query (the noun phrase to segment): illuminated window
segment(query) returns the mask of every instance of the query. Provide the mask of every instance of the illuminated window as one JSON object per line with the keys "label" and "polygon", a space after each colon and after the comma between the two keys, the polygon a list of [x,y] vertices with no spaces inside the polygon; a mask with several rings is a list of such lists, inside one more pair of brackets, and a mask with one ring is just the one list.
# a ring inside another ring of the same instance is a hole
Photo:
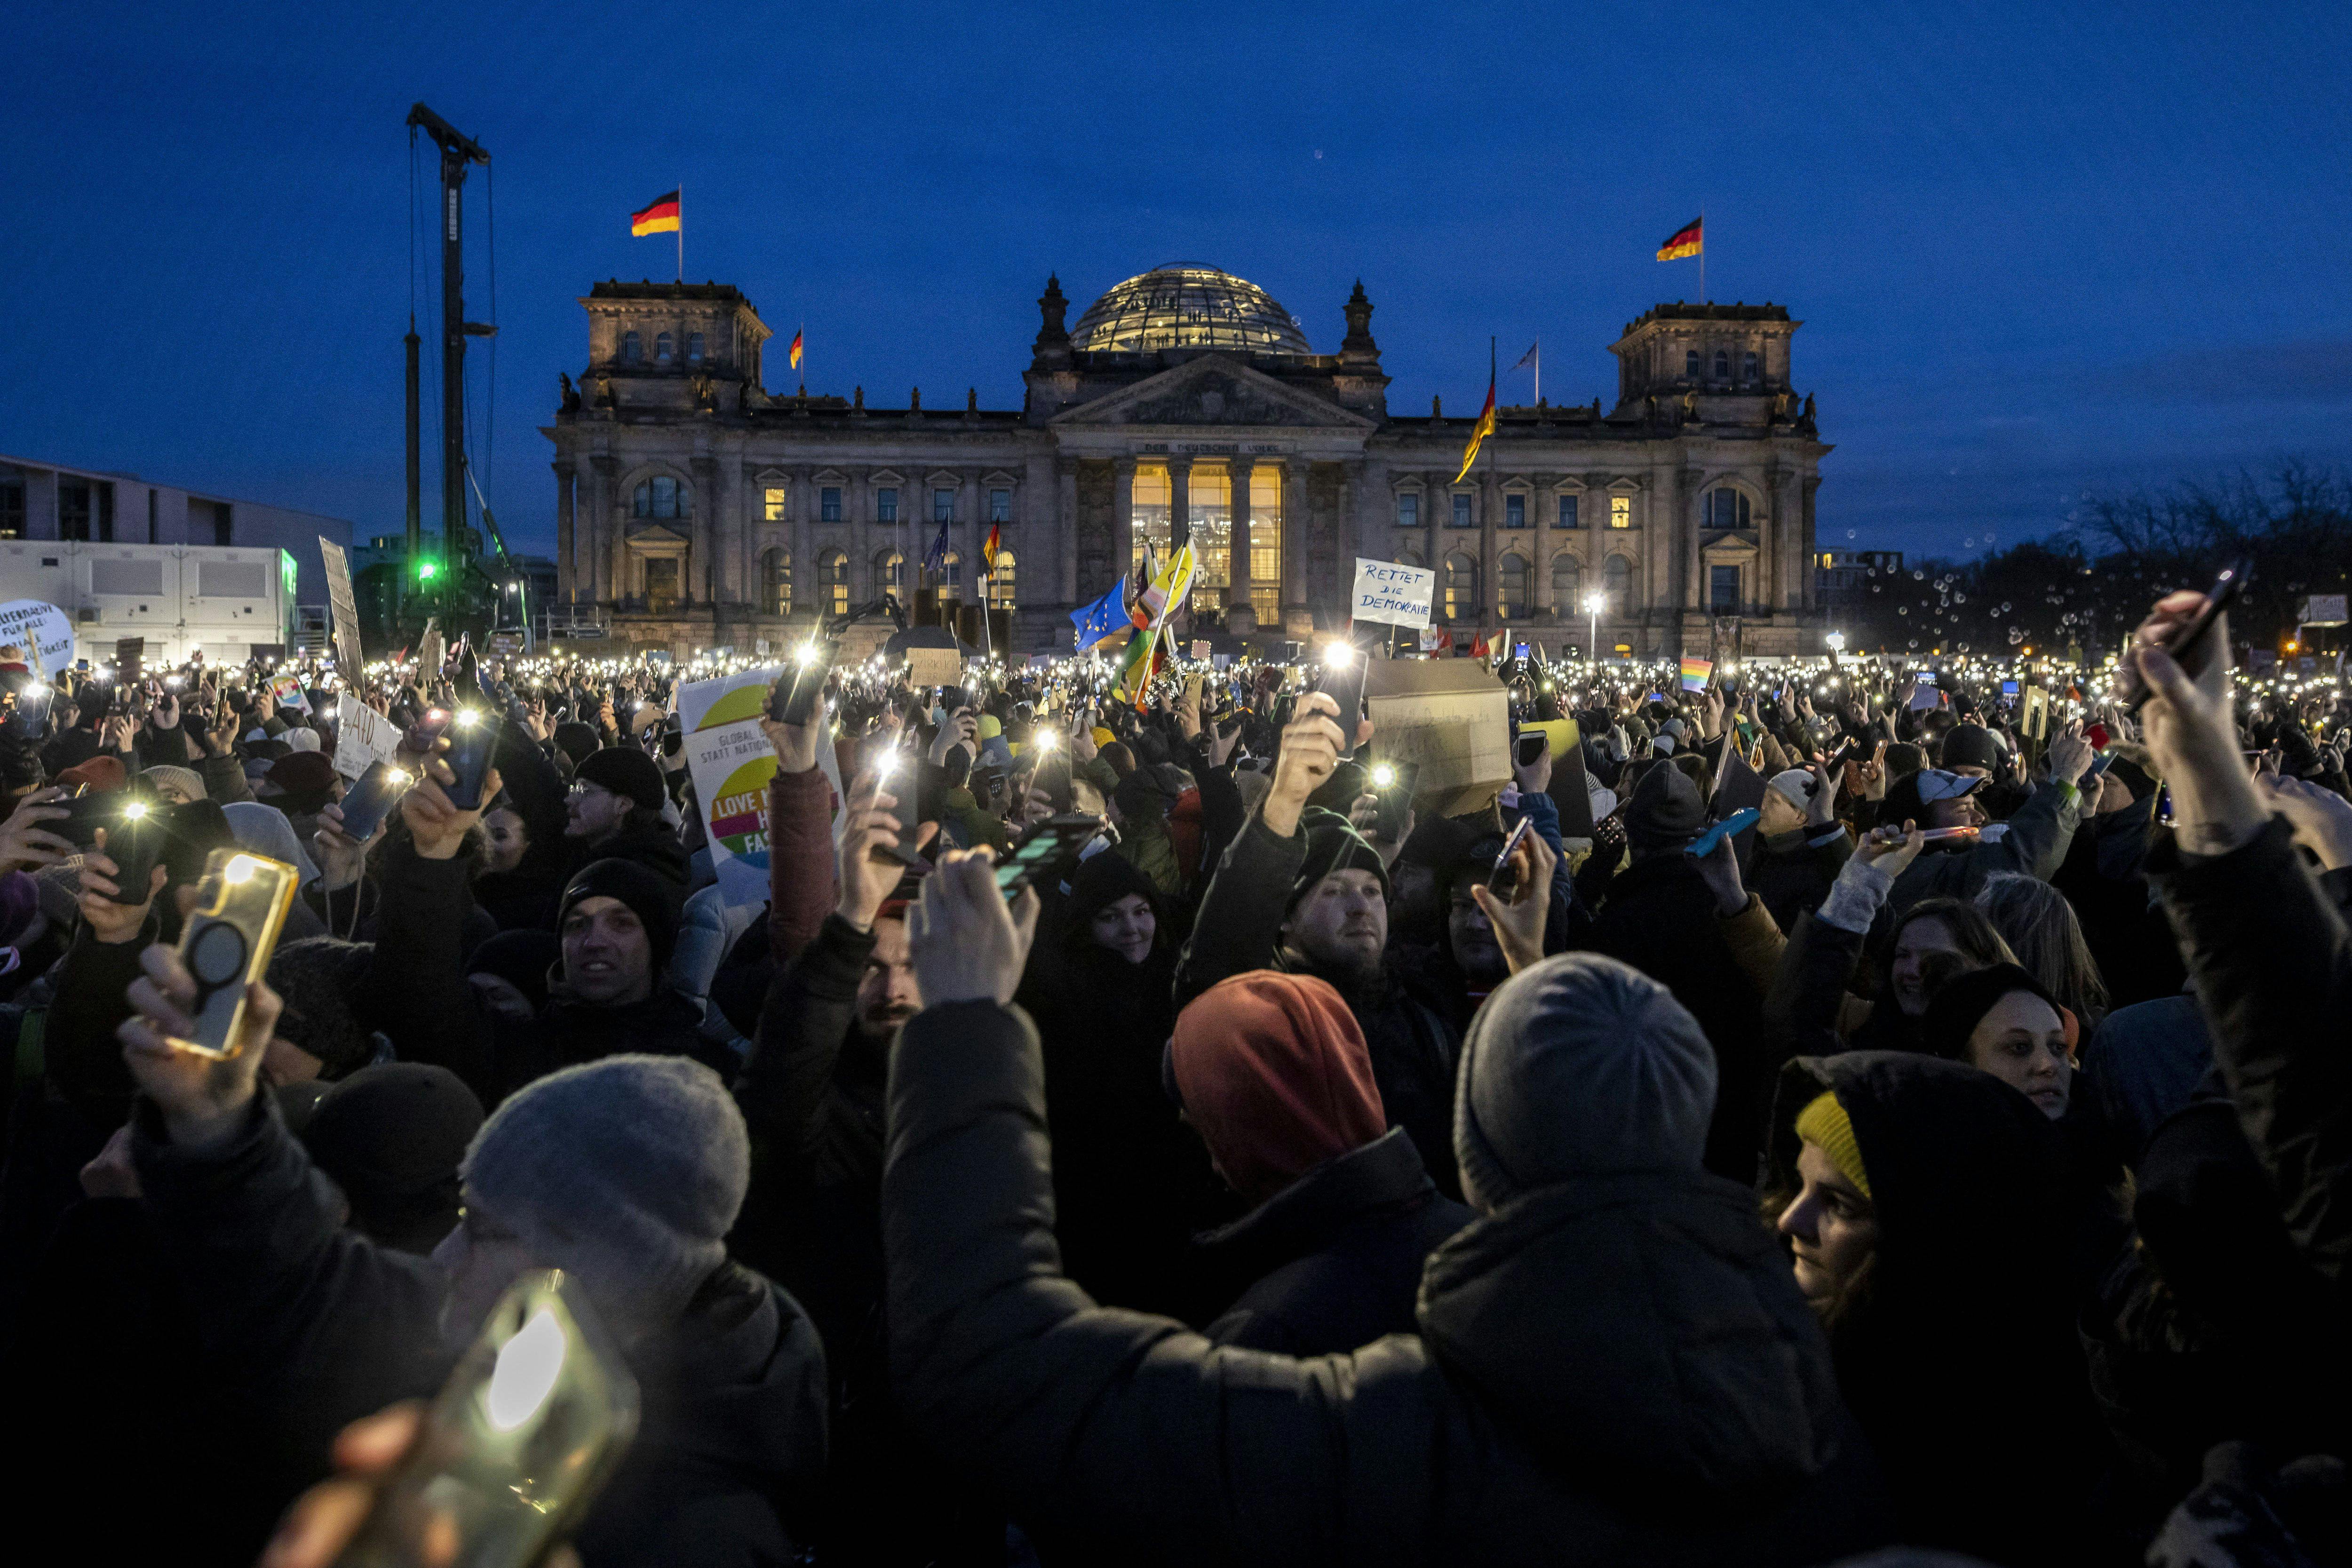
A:
{"label": "illuminated window", "polygon": [[955,491],[951,489],[934,489],[932,492],[932,522],[937,523],[953,521]]}
{"label": "illuminated window", "polygon": [[1466,493],[1455,493],[1451,496],[1452,509],[1451,527],[1459,528],[1469,528],[1474,526],[1472,512],[1472,497]]}
{"label": "illuminated window", "polygon": [[1513,493],[1506,496],[1506,515],[1503,525],[1507,529],[1523,529],[1527,526],[1526,498],[1523,494]]}
{"label": "illuminated window", "polygon": [[835,616],[847,615],[850,607],[849,562],[845,552],[834,549],[821,557],[820,569],[821,578],[832,607],[830,613]]}
{"label": "illuminated window", "polygon": [[885,523],[896,523],[898,520],[898,490],[893,487],[885,487],[877,489],[877,521]]}
{"label": "illuminated window", "polygon": [[1612,496],[1610,500],[1610,526],[1613,529],[1629,529],[1632,525],[1631,500],[1630,496]]}
{"label": "illuminated window", "polygon": [[1622,556],[1612,556],[1605,563],[1602,575],[1602,587],[1607,613],[1616,616],[1627,613],[1632,571],[1631,563]]}
{"label": "illuminated window", "polygon": [[1444,607],[1445,619],[1450,622],[1475,621],[1478,616],[1478,565],[1467,553],[1458,552],[1445,556],[1444,566]]}
{"label": "illuminated window", "polygon": [[840,487],[823,487],[820,491],[820,521],[831,523],[842,521],[842,492]]}
{"label": "illuminated window", "polygon": [[1399,493],[1396,498],[1396,526],[1408,529],[1420,527],[1420,498],[1417,493]]}
{"label": "illuminated window", "polygon": [[1706,493],[1703,526],[1717,530],[1745,530],[1751,527],[1751,505],[1748,496],[1732,487],[1723,485]]}
{"label": "illuminated window", "polygon": [[1013,552],[1001,548],[997,553],[994,567],[990,579],[989,596],[993,608],[1010,610],[1015,607],[1015,571],[1017,563]]}
{"label": "illuminated window", "polygon": [[622,340],[620,357],[623,363],[632,364],[641,363],[643,358],[642,340],[639,331],[632,330],[625,333]]}
{"label": "illuminated window", "polygon": [[1521,619],[1526,616],[1528,607],[1529,570],[1526,558],[1515,552],[1506,552],[1498,562],[1496,610],[1499,617],[1507,621]]}
{"label": "illuminated window", "polygon": [[705,358],[705,337],[702,332],[689,333],[687,342],[687,362],[690,364],[699,365]]}
{"label": "illuminated window", "polygon": [[992,524],[1012,522],[1013,519],[1011,501],[1012,492],[1010,489],[995,488],[988,491],[989,520]]}
{"label": "illuminated window", "polygon": [[1579,497],[1573,494],[1564,494],[1558,497],[1558,518],[1557,526],[1562,529],[1575,529],[1580,527],[1579,513]]}
{"label": "illuminated window", "polygon": [[785,508],[787,492],[783,488],[765,488],[762,491],[762,514],[764,521],[778,522],[786,521]]}
{"label": "illuminated window", "polygon": [[950,605],[960,602],[961,583],[961,558],[959,552],[950,551],[945,553],[941,564],[940,578],[936,585],[937,598],[941,605]]}
{"label": "illuminated window", "polygon": [[1580,611],[1581,574],[1580,562],[1573,555],[1563,552],[1553,557],[1550,571],[1553,602],[1558,612],[1564,616]]}
{"label": "illuminated window", "polygon": [[1195,465],[1187,483],[1188,542],[1195,552],[1196,569],[1191,590],[1191,605],[1196,613],[1221,612],[1231,580],[1231,473],[1224,466]]}
{"label": "illuminated window", "polygon": [[1146,569],[1147,561],[1164,563],[1170,549],[1171,489],[1168,471],[1162,464],[1138,464],[1131,484],[1131,542],[1129,571],[1130,575]]}
{"label": "illuminated window", "polygon": [[903,604],[905,597],[903,586],[904,557],[900,552],[892,549],[881,552],[875,557],[875,581],[877,593],[887,592],[898,595]]}
{"label": "illuminated window", "polygon": [[1279,625],[1282,568],[1283,498],[1282,471],[1276,467],[1254,467],[1250,483],[1252,519],[1250,559],[1251,603],[1255,618],[1261,626]]}
{"label": "illuminated window", "polygon": [[669,363],[674,357],[673,340],[672,335],[666,331],[656,336],[655,349],[655,359],[656,363]]}
{"label": "illuminated window", "polygon": [[762,605],[764,613],[775,616],[785,616],[791,613],[791,557],[789,552],[780,548],[771,548],[761,557],[762,575]]}

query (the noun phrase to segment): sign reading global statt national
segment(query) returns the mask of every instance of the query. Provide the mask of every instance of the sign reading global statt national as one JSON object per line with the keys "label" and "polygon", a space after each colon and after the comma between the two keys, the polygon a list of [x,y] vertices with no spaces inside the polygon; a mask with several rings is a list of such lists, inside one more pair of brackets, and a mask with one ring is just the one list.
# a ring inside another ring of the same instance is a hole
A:
{"label": "sign reading global statt national", "polygon": [[1360,621],[1375,621],[1412,627],[1425,627],[1430,624],[1435,583],[1434,570],[1359,557],[1356,562],[1352,617]]}
{"label": "sign reading global statt national", "polygon": [[[769,795],[778,759],[760,723],[781,667],[769,665],[679,687],[677,704],[695,801],[702,815],[714,871],[724,901],[738,908],[756,905],[768,897],[770,864]],[[842,793],[832,746],[822,740],[816,747],[818,764],[827,773],[836,810]]]}

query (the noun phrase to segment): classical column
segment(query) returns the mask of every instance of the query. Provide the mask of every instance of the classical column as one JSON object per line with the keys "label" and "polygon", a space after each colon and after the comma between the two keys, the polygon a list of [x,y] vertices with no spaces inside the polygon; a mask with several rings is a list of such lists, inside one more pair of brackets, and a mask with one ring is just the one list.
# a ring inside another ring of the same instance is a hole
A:
{"label": "classical column", "polygon": [[[695,523],[687,530],[688,555],[681,571],[682,598],[689,605],[697,599],[697,568],[703,574],[700,597],[714,607],[723,597],[719,565],[724,555],[720,546],[725,526],[725,510],[719,480],[719,466],[714,457],[700,452],[691,459],[698,499]],[[718,626],[714,609],[714,634]]]}
{"label": "classical column", "polygon": [[1545,489],[1543,473],[1530,474],[1532,488],[1527,503],[1535,514],[1532,519],[1531,607],[1537,611],[1538,620],[1550,621],[1559,619],[1549,565],[1557,545],[1551,531],[1557,504],[1554,493]]}
{"label": "classical column", "polygon": [[1170,549],[1171,555],[1190,542],[1189,482],[1192,463],[1192,458],[1171,456],[1167,462],[1171,489]]}
{"label": "classical column", "polygon": [[[1112,583],[1122,580],[1130,573],[1134,549],[1133,526],[1133,499],[1136,461],[1132,455],[1120,455],[1112,459],[1114,483],[1112,500],[1111,545],[1111,580],[1095,586],[1096,593],[1107,593]],[[1075,461],[1070,464],[1075,474]]]}
{"label": "classical column", "polygon": [[[556,474],[558,488],[557,510],[559,596],[568,605],[576,599],[576,584],[574,553],[576,547],[576,476],[574,463],[567,457],[557,460],[551,465]],[[553,606],[537,606],[541,611]]]}
{"label": "classical column", "polygon": [[785,508],[793,562],[794,604],[797,607],[804,605],[814,608],[820,617],[831,613],[825,587],[819,575],[814,523],[815,499],[813,465],[802,464],[792,468],[788,481]]}
{"label": "classical column", "polygon": [[1077,565],[1079,527],[1076,489],[1077,459],[1063,456],[1054,460],[1055,523],[1062,601],[1075,607],[1079,598]]}
{"label": "classical column", "polygon": [[1305,534],[1307,530],[1306,461],[1295,457],[1281,460],[1283,504],[1282,527],[1283,616],[1286,631],[1304,616],[1307,630],[1312,630],[1312,613],[1307,595]]}
{"label": "classical column", "polygon": [[1701,554],[1701,536],[1695,508],[1700,472],[1695,466],[1677,469],[1675,495],[1674,526],[1685,569],[1684,609],[1706,611],[1708,607],[1706,576]]}
{"label": "classical column", "polygon": [[622,530],[615,516],[617,460],[607,453],[592,456],[591,465],[594,477],[592,486],[589,537],[586,548],[586,597],[592,605],[608,604],[617,600],[617,536]]}
{"label": "classical column", "polygon": [[1229,541],[1229,585],[1225,596],[1228,631],[1244,634],[1255,630],[1251,588],[1250,538],[1251,520],[1250,484],[1255,463],[1250,458],[1236,456],[1229,465],[1231,495]]}
{"label": "classical column", "polygon": [[1483,627],[1490,621],[1498,626],[1503,618],[1498,608],[1500,598],[1500,548],[1501,500],[1498,476],[1490,462],[1479,484],[1478,499],[1482,567],[1479,622]]}

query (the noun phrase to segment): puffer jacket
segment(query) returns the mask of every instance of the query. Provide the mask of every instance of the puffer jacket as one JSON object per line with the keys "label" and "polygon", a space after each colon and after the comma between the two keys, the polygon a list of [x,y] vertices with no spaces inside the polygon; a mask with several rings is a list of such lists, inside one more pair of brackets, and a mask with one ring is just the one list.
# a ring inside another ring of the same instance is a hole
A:
{"label": "puffer jacket", "polygon": [[1627,1175],[1535,1190],[1456,1234],[1430,1261],[1418,1310],[1422,1331],[1309,1361],[1219,1347],[1170,1320],[1097,1307],[1059,1273],[1053,1238],[1041,1053],[1025,1015],[982,1001],[931,1007],[904,1026],[894,1054],[884,1200],[894,1387],[937,1451],[960,1457],[1046,1542],[1109,1562],[1282,1563],[1811,1563],[1885,1542],[1874,1469],[1835,1392],[1827,1346],[1743,1189],[1697,1172]]}

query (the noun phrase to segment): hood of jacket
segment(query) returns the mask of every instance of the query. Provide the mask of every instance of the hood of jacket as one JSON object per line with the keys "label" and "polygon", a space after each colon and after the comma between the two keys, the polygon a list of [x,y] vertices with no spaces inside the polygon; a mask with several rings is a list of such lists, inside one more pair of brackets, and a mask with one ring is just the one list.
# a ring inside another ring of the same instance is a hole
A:
{"label": "hood of jacket", "polygon": [[1624,1173],[1538,1187],[1469,1225],[1431,1256],[1417,1308],[1423,1336],[1435,1360],[1469,1385],[1548,1462],[1587,1485],[1686,1507],[1749,1506],[1829,1467],[1847,1426],[1826,1341],[1745,1188],[1697,1171]]}
{"label": "hood of jacket", "polygon": [[1407,1131],[1392,1127],[1379,1138],[1323,1163],[1237,1220],[1195,1237],[1195,1247],[1216,1266],[1255,1278],[1322,1247],[1349,1226],[1402,1210],[1416,1201],[1437,1200],[1437,1190]]}
{"label": "hood of jacket", "polygon": [[586,865],[601,859],[616,858],[634,862],[672,881],[683,891],[690,879],[690,858],[676,831],[664,824],[648,824],[643,826],[624,826],[583,852],[576,864]]}

